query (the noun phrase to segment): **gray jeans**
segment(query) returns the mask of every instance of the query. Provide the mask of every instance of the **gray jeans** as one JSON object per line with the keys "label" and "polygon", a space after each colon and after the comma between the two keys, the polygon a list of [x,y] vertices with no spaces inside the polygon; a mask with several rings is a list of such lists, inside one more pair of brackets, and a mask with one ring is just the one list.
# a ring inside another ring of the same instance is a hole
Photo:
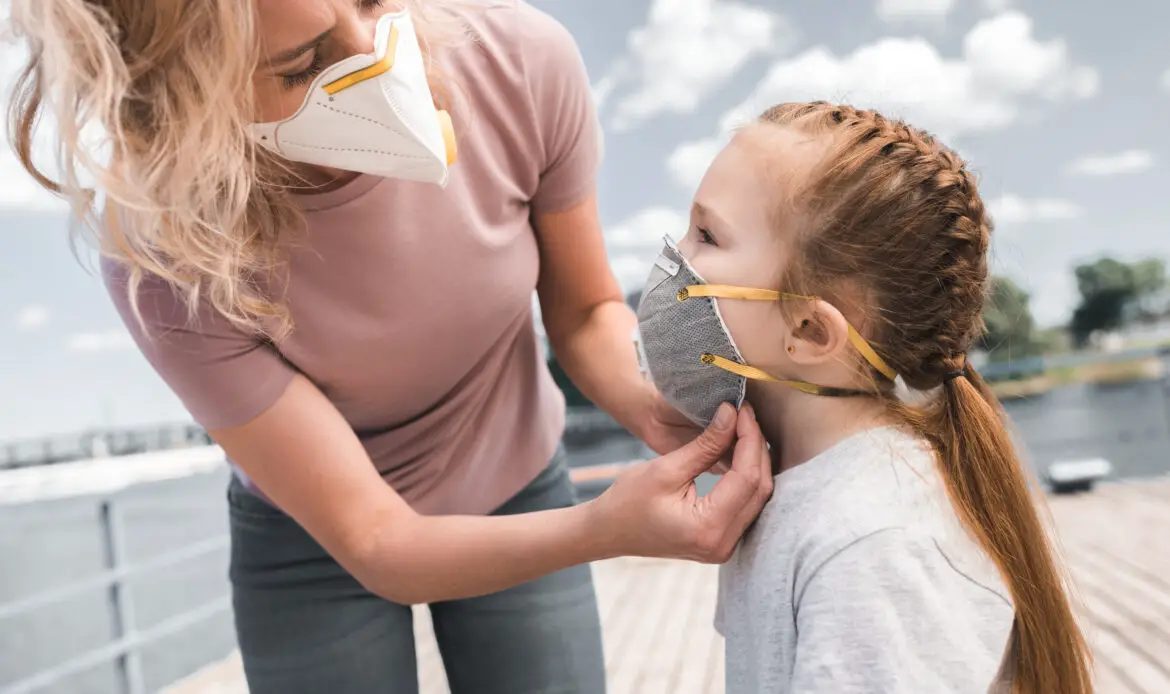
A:
{"label": "gray jeans", "polygon": [[[293,519],[258,499],[234,479],[228,491],[232,544],[230,572],[237,634],[250,694],[416,694],[418,687],[411,609],[370,594],[332,558]],[[598,610],[589,567],[578,566],[490,596],[430,604],[436,637],[453,694],[605,694],[605,678]],[[494,513],[503,515],[568,506],[577,501],[561,452],[534,481]]]}

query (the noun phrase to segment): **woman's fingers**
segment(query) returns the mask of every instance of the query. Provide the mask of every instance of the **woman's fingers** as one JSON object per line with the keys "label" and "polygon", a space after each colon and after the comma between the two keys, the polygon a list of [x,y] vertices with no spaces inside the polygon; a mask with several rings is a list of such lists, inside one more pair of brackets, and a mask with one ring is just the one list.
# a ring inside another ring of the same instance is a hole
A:
{"label": "woman's fingers", "polygon": [[[737,416],[733,407],[725,405],[716,420],[694,441],[670,454],[623,471],[606,492],[592,503],[597,512],[598,529],[621,554],[683,558],[712,563],[726,561],[746,528],[750,525],[771,493],[771,479],[768,453],[751,408],[745,406]],[[728,457],[733,442],[730,467],[707,496],[699,498],[694,491],[693,479]]]}
{"label": "woman's fingers", "polygon": [[669,464],[660,466],[665,474],[670,475],[672,482],[676,482],[680,487],[688,485],[701,474],[709,470],[722,459],[735,440],[737,421],[735,409],[731,405],[724,403],[719,408],[710,425],[691,442],[663,457],[663,461]]}
{"label": "woman's fingers", "polygon": [[755,495],[750,503],[741,508],[735,525],[728,541],[732,549],[758,516],[764,505],[772,496],[774,479],[772,473],[771,457],[767,444],[760,431],[752,409],[748,404],[745,408],[748,416],[741,416],[738,423],[737,433],[739,437],[736,449],[741,445],[754,447],[756,453],[748,458],[754,460],[759,467],[759,476],[755,491]]}
{"label": "woman's fingers", "polygon": [[756,517],[773,491],[768,451],[751,407],[746,405],[741,409],[737,422],[737,439],[731,466],[708,495],[699,501],[703,512],[698,516],[705,525],[700,534],[700,561],[721,563],[728,558],[742,534]]}

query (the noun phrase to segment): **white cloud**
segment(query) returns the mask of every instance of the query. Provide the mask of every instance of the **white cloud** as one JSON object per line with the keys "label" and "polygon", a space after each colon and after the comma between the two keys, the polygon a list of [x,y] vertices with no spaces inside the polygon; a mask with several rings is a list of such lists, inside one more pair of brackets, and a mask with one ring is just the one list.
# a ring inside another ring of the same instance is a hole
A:
{"label": "white cloud", "polygon": [[998,224],[1022,224],[1076,219],[1083,216],[1083,210],[1074,202],[1058,198],[1039,198],[1029,199],[1010,194],[1006,194],[988,202],[988,206],[994,221]]}
{"label": "white cloud", "polygon": [[[978,22],[964,38],[961,58],[946,58],[924,38],[886,37],[840,57],[825,47],[814,47],[794,57],[776,62],[745,101],[723,115],[719,125],[722,132],[751,121],[758,113],[777,102],[825,99],[879,109],[889,116],[902,118],[947,140],[964,134],[1003,129],[1032,109],[1057,102],[1086,99],[1098,93],[1098,71],[1074,62],[1061,38],[1042,41],[1034,37],[1031,19],[1016,10]],[[694,167],[700,166],[693,157],[688,162]]]}
{"label": "white cloud", "polygon": [[889,22],[909,20],[922,20],[937,21],[945,18],[954,8],[956,4],[956,0],[877,0],[876,13],[883,20]]}
{"label": "white cloud", "polygon": [[[21,165],[5,135],[3,145],[0,149],[0,180],[5,182],[0,188],[0,210],[31,211],[59,211],[67,209],[67,204],[41,187]],[[23,47],[14,44],[3,36],[0,40],[0,88],[6,105],[11,99],[11,92],[19,72],[23,68],[27,53]],[[38,128],[38,136],[34,142],[34,156],[37,163],[43,167],[45,162],[51,162],[51,129],[43,122]],[[50,174],[55,170],[50,168]]]}
{"label": "white cloud", "polygon": [[982,4],[984,9],[992,13],[999,13],[1011,8],[1014,4],[1013,0],[983,0]]}
{"label": "white cloud", "polygon": [[607,229],[605,233],[611,267],[625,293],[642,288],[651,264],[662,246],[664,235],[678,241],[684,236],[689,225],[689,215],[684,211],[666,207],[656,206],[639,211],[626,220]]}
{"label": "white cloud", "polygon": [[600,114],[604,107],[607,103],[611,94],[617,85],[617,77],[611,74],[604,77],[597,82],[591,85],[591,89],[596,111]]}
{"label": "white cloud", "polygon": [[44,212],[63,212],[68,210],[68,204],[39,185],[21,165],[9,148],[5,147],[0,153],[0,180],[4,180],[4,186],[0,187],[0,210]]}
{"label": "white cloud", "polygon": [[1076,160],[1069,165],[1068,172],[1075,175],[1096,176],[1111,176],[1141,172],[1151,168],[1154,163],[1153,155],[1149,151],[1133,149],[1109,155],[1087,155]]}
{"label": "white cloud", "polygon": [[644,209],[623,222],[608,229],[605,235],[608,247],[622,249],[651,247],[657,248],[661,245],[664,236],[668,235],[677,240],[685,234],[689,224],[689,214],[672,208],[658,206]]}
{"label": "white cloud", "polygon": [[655,252],[646,251],[638,253],[625,253],[612,256],[610,262],[610,266],[622,289],[623,294],[627,295],[636,290],[641,289],[648,275],[651,264],[655,256]]}
{"label": "white cloud", "polygon": [[77,334],[71,337],[68,343],[69,351],[87,353],[118,351],[134,347],[134,343],[131,337],[125,330],[117,329],[112,329],[104,331]]}
{"label": "white cloud", "polygon": [[43,327],[48,323],[50,315],[48,309],[42,306],[36,305],[32,305],[24,308],[17,315],[15,322],[17,328],[22,331],[31,332],[38,330]]}
{"label": "white cloud", "polygon": [[692,112],[706,96],[723,85],[724,81],[738,72],[753,58],[786,50],[793,43],[795,32],[784,17],[758,7],[731,0],[652,0],[645,24],[633,30],[627,37],[627,52],[594,87],[595,96],[602,105],[618,94],[611,126],[618,131],[629,130],[661,114],[683,114]]}
{"label": "white cloud", "polygon": [[1068,320],[1079,299],[1074,273],[1067,268],[1062,267],[1041,274],[1024,284],[1031,297],[1029,304],[1032,315],[1039,326],[1046,327],[1063,324]]}
{"label": "white cloud", "polygon": [[[42,212],[64,212],[69,210],[68,202],[43,188],[22,166],[5,133],[0,151],[0,179],[5,183],[0,189],[0,210]],[[39,170],[52,180],[59,180],[55,148],[56,122],[52,114],[42,109],[42,116],[35,129],[32,150],[33,159]],[[14,43],[6,36],[0,36],[0,89],[5,105],[10,102],[15,81],[25,64],[27,52],[23,45]],[[81,134],[82,145],[100,163],[107,159],[109,150],[99,128],[91,123],[83,127]],[[77,170],[82,186],[92,185],[92,179],[86,171]]]}
{"label": "white cloud", "polygon": [[700,140],[682,143],[669,156],[667,162],[667,168],[673,179],[683,188],[692,191],[697,188],[711,162],[726,143],[727,137],[713,137]]}

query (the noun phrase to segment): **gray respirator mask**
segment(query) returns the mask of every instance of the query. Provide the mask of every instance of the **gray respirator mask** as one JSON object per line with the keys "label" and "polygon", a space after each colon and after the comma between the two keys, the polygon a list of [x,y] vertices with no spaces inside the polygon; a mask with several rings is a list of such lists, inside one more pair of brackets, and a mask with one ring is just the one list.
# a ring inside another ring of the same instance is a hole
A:
{"label": "gray respirator mask", "polygon": [[[720,313],[717,298],[760,301],[813,300],[818,298],[763,289],[708,284],[689,263],[674,243],[667,238],[646,279],[637,313],[639,325],[635,340],[640,363],[666,401],[701,427],[709,424],[720,405],[726,401],[738,409],[743,403],[748,379],[784,384],[808,394],[827,396],[875,395],[873,391],[867,391],[818,385],[799,380],[778,378],[746,363]],[[896,374],[850,325],[849,341],[879,373],[894,382]]]}

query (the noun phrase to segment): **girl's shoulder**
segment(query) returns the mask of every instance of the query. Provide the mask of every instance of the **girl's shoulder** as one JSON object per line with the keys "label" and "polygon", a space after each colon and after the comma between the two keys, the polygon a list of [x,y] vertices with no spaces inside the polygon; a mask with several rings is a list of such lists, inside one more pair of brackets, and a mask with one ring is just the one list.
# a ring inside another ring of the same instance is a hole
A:
{"label": "girl's shoulder", "polygon": [[831,560],[864,554],[870,547],[886,552],[892,542],[904,549],[903,556],[909,562],[940,559],[968,577],[1002,594],[996,571],[960,519],[947,494],[935,455],[928,443],[894,427],[884,427],[854,435],[814,459],[777,477],[775,494],[752,532],[753,553],[759,557],[774,557],[787,563],[797,592]]}

